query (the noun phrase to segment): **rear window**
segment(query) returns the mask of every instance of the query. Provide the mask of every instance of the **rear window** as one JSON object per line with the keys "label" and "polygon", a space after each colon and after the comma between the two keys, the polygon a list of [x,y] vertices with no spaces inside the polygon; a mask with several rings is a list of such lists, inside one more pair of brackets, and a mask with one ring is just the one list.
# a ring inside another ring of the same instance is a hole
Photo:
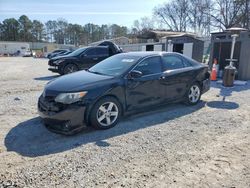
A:
{"label": "rear window", "polygon": [[164,71],[168,70],[172,70],[179,69],[184,67],[183,60],[179,57],[171,55],[167,56],[163,56],[163,58],[162,56],[163,62]]}

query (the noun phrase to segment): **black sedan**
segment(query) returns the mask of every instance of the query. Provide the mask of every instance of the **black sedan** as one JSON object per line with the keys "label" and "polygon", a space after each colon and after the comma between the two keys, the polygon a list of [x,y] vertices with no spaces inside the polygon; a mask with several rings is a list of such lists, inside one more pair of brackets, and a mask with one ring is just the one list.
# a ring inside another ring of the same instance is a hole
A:
{"label": "black sedan", "polygon": [[102,61],[88,70],[81,71],[63,76],[48,83],[39,99],[38,106],[38,110],[40,115],[44,121],[44,123],[49,129],[59,133],[72,134],[77,132],[86,126],[92,126],[99,129],[107,129],[115,126],[118,122],[121,116],[147,109],[151,107],[168,103],[184,101],[187,104],[194,105],[200,101],[201,94],[209,90],[210,86],[208,67],[193,60],[176,53],[146,52],[130,52],[116,55]]}

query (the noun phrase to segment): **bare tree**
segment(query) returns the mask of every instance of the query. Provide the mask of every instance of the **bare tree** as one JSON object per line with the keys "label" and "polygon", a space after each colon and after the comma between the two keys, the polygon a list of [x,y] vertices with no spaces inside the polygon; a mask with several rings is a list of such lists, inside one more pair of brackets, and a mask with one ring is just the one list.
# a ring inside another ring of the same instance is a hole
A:
{"label": "bare tree", "polygon": [[189,27],[191,31],[192,29],[195,33],[199,33],[200,35],[204,35],[206,36],[210,34],[210,26],[211,22],[210,15],[211,12],[210,12],[212,5],[212,0],[190,0],[190,5],[188,11],[189,23]]}
{"label": "bare tree", "polygon": [[188,18],[189,10],[189,2],[191,1],[185,0],[174,0],[176,1],[171,1],[167,3],[166,3],[162,6],[156,7],[154,10],[154,15],[156,16],[166,24],[170,30],[175,31],[186,31],[187,29],[189,17]]}
{"label": "bare tree", "polygon": [[250,11],[249,13],[250,9],[250,0],[241,0],[243,4],[242,15],[242,26],[245,28],[250,29]]}
{"label": "bare tree", "polygon": [[210,15],[211,15],[212,23],[213,26],[216,27],[223,29],[238,25],[241,25],[242,17],[243,16],[241,13],[243,8],[244,2],[245,1],[239,0],[214,0],[214,5]]}

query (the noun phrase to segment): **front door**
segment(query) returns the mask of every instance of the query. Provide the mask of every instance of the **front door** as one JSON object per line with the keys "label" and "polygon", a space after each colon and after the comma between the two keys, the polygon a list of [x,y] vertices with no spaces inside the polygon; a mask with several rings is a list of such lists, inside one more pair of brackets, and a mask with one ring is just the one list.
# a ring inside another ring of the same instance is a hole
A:
{"label": "front door", "polygon": [[94,65],[98,62],[98,58],[96,53],[96,49],[94,48],[90,48],[92,49],[89,49],[81,55],[81,60],[80,58],[81,64],[81,66],[84,68],[89,68]]}
{"label": "front door", "polygon": [[158,56],[153,56],[155,57],[150,57],[146,59],[145,59],[136,66],[133,70],[139,71],[142,72],[142,77],[138,78],[130,79],[127,80],[126,94],[127,110],[134,110],[159,104],[164,101],[164,88],[162,84],[161,77],[162,79],[162,69],[161,58]]}

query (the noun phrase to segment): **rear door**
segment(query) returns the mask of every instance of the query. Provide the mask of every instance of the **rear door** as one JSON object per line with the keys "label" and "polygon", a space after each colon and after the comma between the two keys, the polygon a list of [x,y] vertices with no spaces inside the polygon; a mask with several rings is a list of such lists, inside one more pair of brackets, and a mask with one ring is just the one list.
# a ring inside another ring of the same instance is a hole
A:
{"label": "rear door", "polygon": [[162,81],[165,86],[165,91],[167,99],[168,100],[175,100],[183,97],[185,94],[191,81],[193,77],[193,68],[191,64],[181,56],[174,54],[172,55],[166,55],[162,56],[163,67],[164,73],[164,78]]}

